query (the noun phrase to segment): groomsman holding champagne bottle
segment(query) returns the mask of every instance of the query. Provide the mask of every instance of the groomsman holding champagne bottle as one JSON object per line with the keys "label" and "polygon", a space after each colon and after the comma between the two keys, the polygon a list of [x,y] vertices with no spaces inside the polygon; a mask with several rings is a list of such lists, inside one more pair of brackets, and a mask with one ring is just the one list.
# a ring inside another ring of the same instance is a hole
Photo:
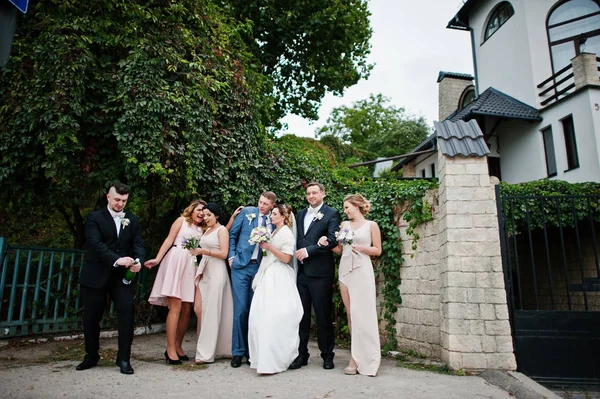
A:
{"label": "groomsman holding champagne bottle", "polygon": [[131,347],[133,339],[134,321],[133,299],[134,285],[126,282],[130,279],[125,279],[126,271],[139,272],[145,256],[145,251],[138,217],[129,212],[125,212],[124,208],[128,200],[130,189],[126,184],[117,183],[111,186],[106,196],[108,203],[108,207],[88,213],[85,229],[87,247],[80,276],[80,289],[83,306],[83,323],[86,355],[81,363],[75,367],[77,371],[85,370],[96,366],[99,360],[100,322],[104,314],[107,295],[110,295],[118,314],[118,351],[116,363],[122,374],[134,374],[130,363]]}

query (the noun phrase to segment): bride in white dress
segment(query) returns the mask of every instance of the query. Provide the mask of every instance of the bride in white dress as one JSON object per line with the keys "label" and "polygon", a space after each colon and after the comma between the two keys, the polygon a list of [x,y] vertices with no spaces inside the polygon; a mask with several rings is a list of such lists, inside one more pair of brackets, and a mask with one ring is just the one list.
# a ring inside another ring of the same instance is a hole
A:
{"label": "bride in white dress", "polygon": [[295,238],[290,228],[293,222],[293,216],[290,208],[285,205],[278,205],[272,210],[271,221],[276,228],[269,243],[262,243],[261,248],[267,251],[267,255],[263,257],[258,271],[253,281],[252,287],[254,292],[249,315],[249,331],[248,338],[251,367],[261,374],[271,374],[285,371],[298,355],[299,337],[299,324],[303,315],[303,309],[296,285],[296,273],[293,266],[293,256],[295,244]]}

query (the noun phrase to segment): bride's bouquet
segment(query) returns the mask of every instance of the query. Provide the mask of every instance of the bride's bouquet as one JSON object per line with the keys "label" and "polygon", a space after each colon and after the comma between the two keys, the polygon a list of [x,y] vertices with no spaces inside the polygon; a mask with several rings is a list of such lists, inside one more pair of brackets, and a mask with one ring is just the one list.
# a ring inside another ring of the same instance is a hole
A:
{"label": "bride's bouquet", "polygon": [[[271,238],[271,235],[269,231],[266,226],[258,226],[252,230],[250,234],[250,239],[247,241],[251,244],[259,244],[263,242],[269,242]],[[266,257],[266,251],[264,249],[261,254]]]}
{"label": "bride's bouquet", "polygon": [[[182,239],[182,244],[183,248],[188,250],[195,249],[199,247],[200,247],[200,238],[196,236],[192,235],[189,236]],[[197,256],[194,256],[194,266],[198,266]]]}
{"label": "bride's bouquet", "polygon": [[355,235],[355,232],[351,228],[345,227],[336,232],[335,236],[338,242],[339,242],[343,245],[352,245],[353,243],[353,239]]}

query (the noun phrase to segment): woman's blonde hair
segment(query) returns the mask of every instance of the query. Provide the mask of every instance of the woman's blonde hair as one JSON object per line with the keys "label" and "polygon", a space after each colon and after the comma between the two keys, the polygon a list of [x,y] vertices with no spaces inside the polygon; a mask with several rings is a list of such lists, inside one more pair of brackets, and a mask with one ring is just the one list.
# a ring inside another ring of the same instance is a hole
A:
{"label": "woman's blonde hair", "polygon": [[282,216],[284,221],[284,224],[291,228],[293,224],[292,213],[292,207],[286,204],[279,204],[274,207],[278,209]]}
{"label": "woman's blonde hair", "polygon": [[181,215],[182,216],[183,216],[188,224],[191,225],[193,224],[192,214],[195,208],[199,205],[206,206],[207,204],[205,201],[201,200],[194,200],[185,208]]}
{"label": "woman's blonde hair", "polygon": [[349,194],[351,195],[347,195],[344,199],[344,202],[348,202],[358,208],[362,215],[365,215],[370,211],[371,207],[370,203],[363,195],[359,194]]}

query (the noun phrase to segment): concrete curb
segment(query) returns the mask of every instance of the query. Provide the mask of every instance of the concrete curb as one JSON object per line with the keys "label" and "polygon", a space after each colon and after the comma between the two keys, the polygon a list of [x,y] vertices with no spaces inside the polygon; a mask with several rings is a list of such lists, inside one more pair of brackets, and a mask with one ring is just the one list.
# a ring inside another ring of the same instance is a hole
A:
{"label": "concrete curb", "polygon": [[[16,338],[0,341],[0,348],[7,346],[12,342],[40,343],[52,341],[68,341],[83,338],[85,334],[81,333],[79,334],[38,338],[24,338],[22,339]],[[165,323],[161,323],[143,327],[138,327],[134,329],[134,336],[159,333],[167,331]],[[101,331],[100,338],[112,338],[118,336],[118,330],[109,330],[107,331]]]}
{"label": "concrete curb", "polygon": [[484,370],[479,376],[489,383],[498,387],[514,396],[518,399],[560,399],[560,397],[551,391],[519,372],[496,370]]}

